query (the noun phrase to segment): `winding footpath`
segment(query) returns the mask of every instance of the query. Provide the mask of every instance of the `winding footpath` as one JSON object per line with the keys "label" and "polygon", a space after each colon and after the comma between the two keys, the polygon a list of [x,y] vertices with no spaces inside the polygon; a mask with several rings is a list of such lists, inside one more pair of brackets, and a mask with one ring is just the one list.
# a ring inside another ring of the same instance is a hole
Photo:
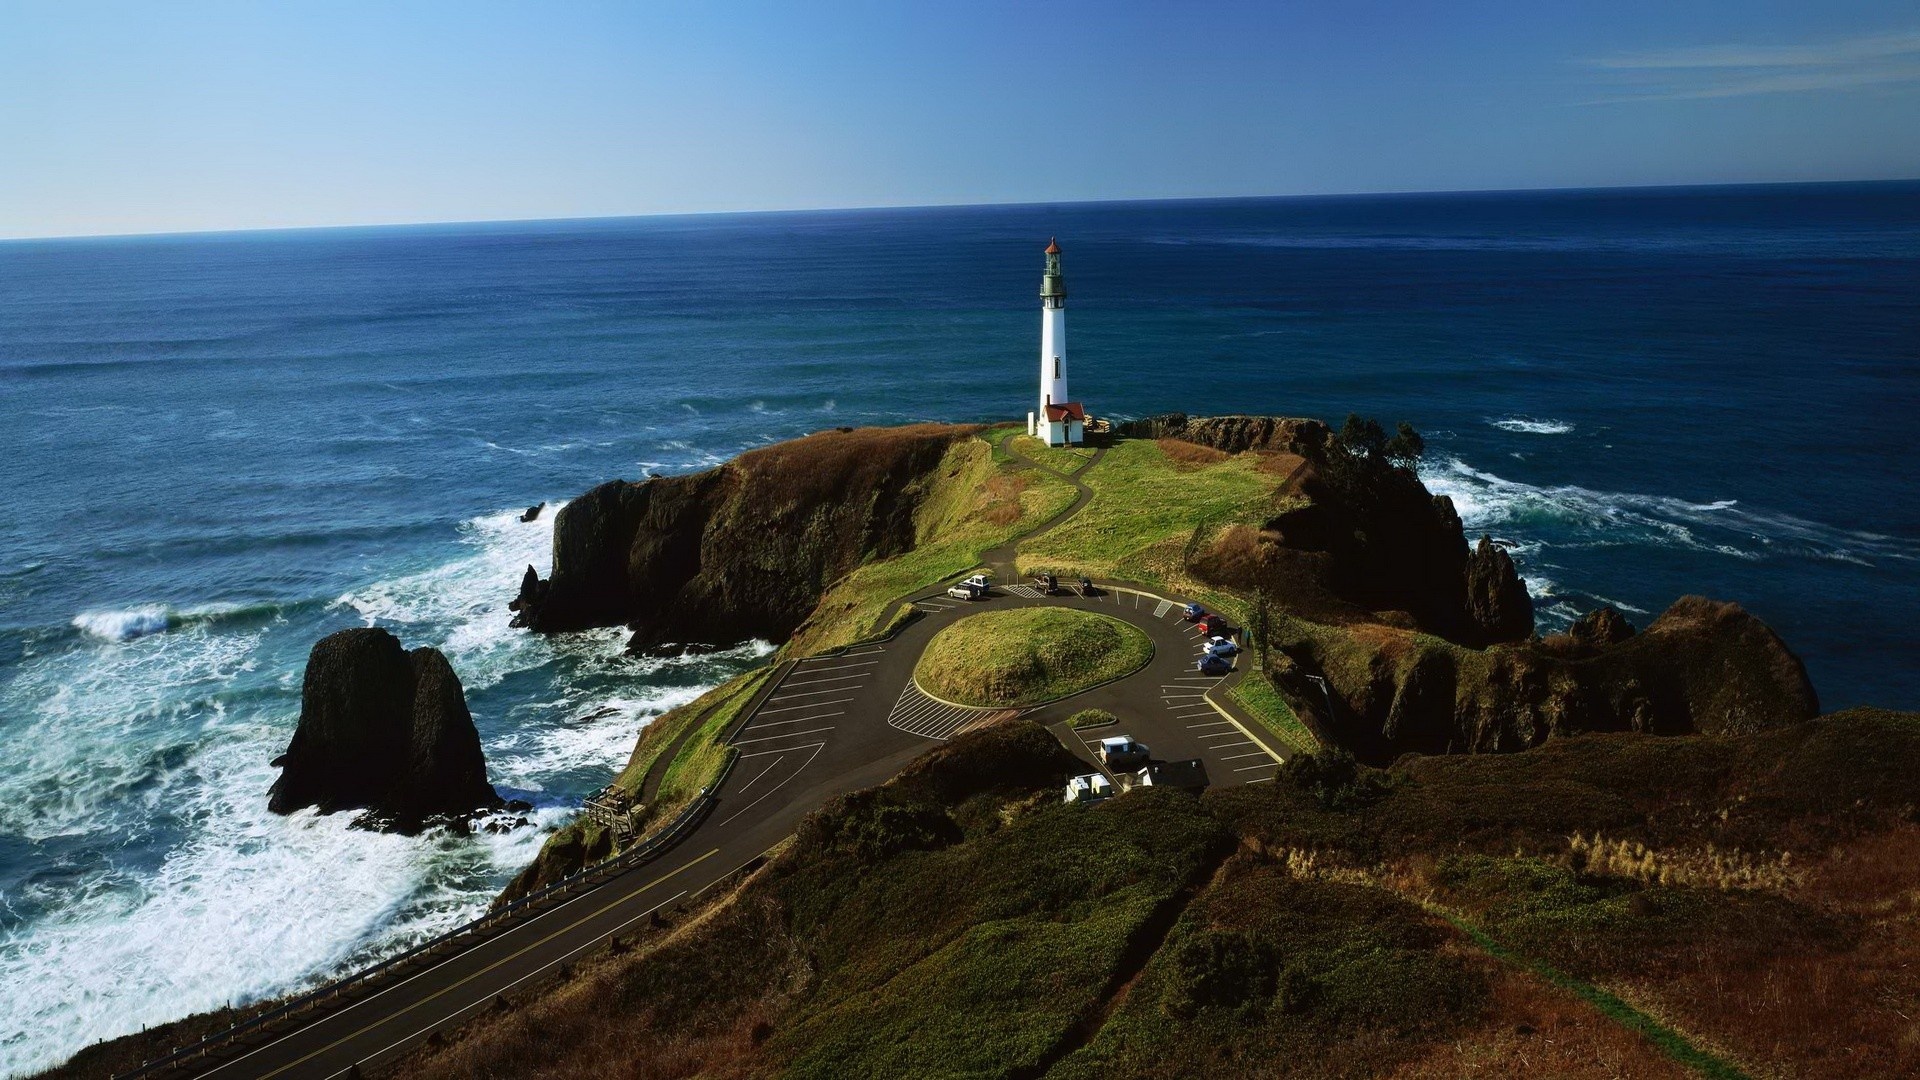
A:
{"label": "winding footpath", "polygon": [[[916,613],[889,637],[780,665],[730,735],[739,755],[690,831],[650,860],[585,887],[559,903],[485,933],[483,940],[404,977],[318,1003],[284,1024],[149,1075],[218,1077],[222,1080],[337,1077],[374,1072],[430,1037],[505,1003],[588,951],[691,902],[763,857],[808,814],[833,796],[882,783],[936,743],[1018,714],[1044,724],[1095,770],[1094,744],[1103,736],[1128,734],[1150,746],[1155,760],[1199,759],[1212,786],[1270,781],[1281,758],[1277,743],[1224,697],[1226,679],[1200,676],[1195,665],[1204,643],[1181,618],[1183,601],[1119,584],[1096,587],[1088,595],[1046,596],[1014,577],[1016,546],[1084,510],[1094,493],[1074,475],[1060,473],[1013,451],[1015,457],[1075,484],[1077,500],[1050,523],[982,557],[1000,585],[983,601],[955,601],[933,586],[909,601]],[[1149,634],[1156,652],[1147,667],[1119,680],[1032,710],[978,709],[948,704],[921,693],[911,677],[916,661],[935,632],[980,611],[1034,605],[1080,607],[1125,620]],[[1084,734],[1067,728],[1066,717],[1084,708],[1102,708],[1121,717],[1120,724]],[[1101,450],[1079,472],[1098,466]]]}

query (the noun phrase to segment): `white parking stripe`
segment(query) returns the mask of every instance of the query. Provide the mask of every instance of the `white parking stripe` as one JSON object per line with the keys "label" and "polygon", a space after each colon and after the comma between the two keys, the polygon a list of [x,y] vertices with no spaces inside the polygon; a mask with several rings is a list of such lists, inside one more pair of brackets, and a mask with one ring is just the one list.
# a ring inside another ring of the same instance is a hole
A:
{"label": "white parking stripe", "polygon": [[1263,751],[1252,752],[1222,757],[1221,761],[1228,761],[1247,758],[1248,757],[1267,757],[1268,755]]}
{"label": "white parking stripe", "polygon": [[785,754],[815,747],[824,747],[825,741],[787,747],[739,754],[740,759],[779,754]]}
{"label": "white parking stripe", "polygon": [[[1198,738],[1203,739],[1225,737],[1231,737],[1240,733],[1236,730],[1230,730],[1221,732],[1209,733],[1196,736]],[[1239,745],[1241,744],[1212,744],[1214,746]]]}
{"label": "white parking stripe", "polygon": [[1271,782],[1277,778],[1269,776],[1249,780],[1245,783],[1250,783]]}
{"label": "white parking stripe", "polygon": [[736,745],[740,745],[788,738],[834,730],[832,725],[819,728],[802,730],[773,736],[768,736],[751,739],[736,740]]}
{"label": "white parking stripe", "polygon": [[846,676],[838,676],[821,679],[810,679],[802,681],[785,683],[786,686],[819,685],[836,682],[843,682],[864,679],[874,673],[864,672],[859,674]]}
{"label": "white parking stripe", "polygon": [[[759,715],[764,715],[811,709],[848,702],[855,699],[851,697],[842,698],[793,706],[787,706],[775,709],[763,709],[759,711]],[[843,691],[848,688],[842,688]]]}
{"label": "white parking stripe", "polygon": [[1242,772],[1275,767],[1274,763],[1269,763],[1235,768],[1234,772]]}
{"label": "white parking stripe", "polygon": [[875,660],[854,663],[842,664],[831,667],[822,667],[810,668],[806,673],[810,675],[833,670],[844,670],[875,666],[880,662]]}
{"label": "white parking stripe", "polygon": [[835,711],[826,713],[816,714],[805,717],[751,724],[745,730],[757,730],[769,727],[789,725],[795,723],[802,723],[823,718],[845,715],[844,711]]}
{"label": "white parking stripe", "polygon": [[826,694],[847,692],[848,688],[843,687],[839,688],[780,695],[770,698],[769,702],[775,702],[800,698],[818,696]]}
{"label": "white parking stripe", "polygon": [[1185,725],[1188,730],[1194,730],[1205,727],[1224,726],[1232,726],[1232,722],[1227,720],[1220,720],[1205,723]]}
{"label": "white parking stripe", "polygon": [[1236,747],[1246,745],[1258,745],[1251,740],[1243,740],[1243,742],[1222,744],[1213,744],[1208,748],[1211,750],[1216,750]]}

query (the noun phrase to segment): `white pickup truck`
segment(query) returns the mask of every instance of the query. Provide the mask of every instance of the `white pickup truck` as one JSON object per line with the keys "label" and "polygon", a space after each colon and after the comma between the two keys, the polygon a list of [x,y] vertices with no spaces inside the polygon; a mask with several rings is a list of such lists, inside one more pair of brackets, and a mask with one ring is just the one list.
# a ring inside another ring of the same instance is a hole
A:
{"label": "white pickup truck", "polygon": [[990,581],[985,575],[973,575],[946,589],[947,596],[958,599],[971,600],[984,599],[989,595]]}

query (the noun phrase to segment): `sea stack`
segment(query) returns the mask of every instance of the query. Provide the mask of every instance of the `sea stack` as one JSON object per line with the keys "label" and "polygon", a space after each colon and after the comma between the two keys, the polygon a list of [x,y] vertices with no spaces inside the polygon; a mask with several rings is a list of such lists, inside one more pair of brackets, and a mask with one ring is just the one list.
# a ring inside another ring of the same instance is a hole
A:
{"label": "sea stack", "polygon": [[434,817],[460,817],[503,804],[487,780],[483,752],[456,673],[440,651],[425,647],[408,652],[392,634],[381,628],[353,628],[331,634],[314,644],[305,674],[300,720],[285,753],[273,762],[283,770],[270,792],[269,809],[282,815],[312,805],[327,813],[348,809],[367,809],[363,821],[376,828],[412,833]]}

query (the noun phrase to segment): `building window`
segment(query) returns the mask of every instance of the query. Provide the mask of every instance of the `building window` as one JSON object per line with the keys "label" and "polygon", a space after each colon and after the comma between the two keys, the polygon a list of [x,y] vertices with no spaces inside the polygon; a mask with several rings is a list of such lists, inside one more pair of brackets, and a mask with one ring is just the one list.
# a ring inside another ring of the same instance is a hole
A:
{"label": "building window", "polygon": [[1058,379],[1061,377],[1061,357],[1057,355],[1054,358],[1053,378]]}

